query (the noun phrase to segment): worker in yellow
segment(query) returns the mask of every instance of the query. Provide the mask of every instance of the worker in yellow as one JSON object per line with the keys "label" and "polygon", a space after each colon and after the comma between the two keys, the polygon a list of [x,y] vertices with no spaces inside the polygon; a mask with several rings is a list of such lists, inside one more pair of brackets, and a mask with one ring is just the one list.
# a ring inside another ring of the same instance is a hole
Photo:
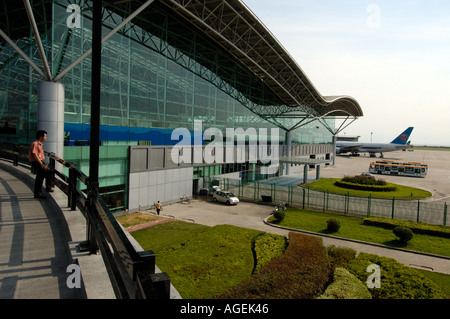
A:
{"label": "worker in yellow", "polygon": [[162,211],[162,205],[159,200],[156,205],[157,216],[158,214],[159,216],[161,209]]}

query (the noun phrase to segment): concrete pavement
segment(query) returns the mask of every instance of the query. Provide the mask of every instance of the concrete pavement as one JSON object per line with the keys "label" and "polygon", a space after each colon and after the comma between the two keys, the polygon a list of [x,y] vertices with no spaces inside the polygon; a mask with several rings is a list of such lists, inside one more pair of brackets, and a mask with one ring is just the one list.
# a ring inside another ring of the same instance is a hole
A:
{"label": "concrete pavement", "polygon": [[[77,245],[86,239],[85,220],[80,211],[71,211],[67,206],[67,198],[65,194],[55,187],[55,191],[45,199],[33,199],[34,177],[27,168],[15,167],[9,162],[0,160],[0,299],[96,299],[115,298],[102,258],[100,254],[92,255],[78,252]],[[80,266],[81,272],[80,288],[69,288],[67,284],[68,277],[74,273],[66,268],[74,263]]]}
{"label": "concrete pavement", "polygon": [[32,299],[43,298],[48,299],[77,298],[84,298],[83,289],[69,289],[66,284],[67,275],[66,270],[68,265],[74,263],[70,253],[70,249],[67,244],[70,240],[68,236],[69,232],[67,226],[57,213],[59,207],[51,200],[39,200],[33,198],[32,184],[24,172],[13,173],[14,168],[9,170],[11,164],[2,163],[0,167],[0,196],[1,200],[0,223],[0,299]]}

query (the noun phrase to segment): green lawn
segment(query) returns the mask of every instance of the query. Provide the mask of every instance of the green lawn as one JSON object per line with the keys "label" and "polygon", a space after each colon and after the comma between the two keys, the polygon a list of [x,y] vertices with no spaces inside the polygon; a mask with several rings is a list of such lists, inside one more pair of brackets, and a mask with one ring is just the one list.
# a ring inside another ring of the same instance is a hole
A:
{"label": "green lawn", "polygon": [[191,238],[195,236],[199,233],[208,229],[210,227],[198,224],[179,221],[171,221],[173,222],[155,225],[151,227],[132,232],[133,237],[136,239],[144,250],[152,250],[157,254],[170,247],[186,242]]}
{"label": "green lawn", "polygon": [[398,190],[390,192],[374,192],[355,190],[339,187],[334,185],[335,182],[340,179],[328,178],[324,178],[302,186],[315,190],[332,193],[345,195],[343,194],[348,194],[352,196],[367,197],[370,195],[374,198],[378,198],[391,199],[394,197],[397,199],[417,199],[428,198],[432,196],[430,192],[416,188],[399,185],[396,185]]}
{"label": "green lawn", "polygon": [[333,218],[340,221],[341,226],[338,232],[331,234],[336,236],[370,242],[381,244],[389,246],[424,252],[446,256],[450,256],[450,239],[427,235],[415,234],[414,237],[406,246],[399,243],[391,230],[372,226],[364,225],[362,218],[348,217],[340,215],[331,214],[312,211],[301,210],[293,208],[289,208],[285,211],[286,215],[284,220],[278,224],[282,226],[319,233],[328,234],[327,227],[327,220]]}
{"label": "green lawn", "polygon": [[133,232],[132,234],[145,250],[151,249],[156,253],[158,267],[169,275],[173,284],[183,298],[191,299],[206,298],[211,298],[227,289],[232,287],[251,276],[255,264],[252,248],[252,242],[254,238],[263,232],[227,225],[221,225],[213,227],[204,226],[178,221],[173,221]]}
{"label": "green lawn", "polygon": [[417,269],[415,269],[425,276],[437,284],[444,292],[446,294],[448,299],[450,299],[450,275],[433,272],[427,270]]}

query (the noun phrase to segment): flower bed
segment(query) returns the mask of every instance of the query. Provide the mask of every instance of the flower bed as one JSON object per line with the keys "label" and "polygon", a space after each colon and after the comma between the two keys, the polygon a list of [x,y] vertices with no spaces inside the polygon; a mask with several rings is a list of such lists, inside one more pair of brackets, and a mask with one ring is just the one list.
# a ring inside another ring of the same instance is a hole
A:
{"label": "flower bed", "polygon": [[286,250],[285,253],[276,258],[250,278],[224,293],[217,296],[218,298],[227,299],[312,299],[321,295],[325,289],[332,276],[332,268],[328,257],[326,248],[323,246],[322,239],[298,233],[290,233],[289,234],[289,245]]}
{"label": "flower bed", "polygon": [[392,192],[396,190],[397,186],[391,183],[386,183],[386,185],[375,185],[363,184],[348,182],[341,180],[339,180],[334,183],[335,187],[336,186],[349,189],[365,191],[380,192]]}

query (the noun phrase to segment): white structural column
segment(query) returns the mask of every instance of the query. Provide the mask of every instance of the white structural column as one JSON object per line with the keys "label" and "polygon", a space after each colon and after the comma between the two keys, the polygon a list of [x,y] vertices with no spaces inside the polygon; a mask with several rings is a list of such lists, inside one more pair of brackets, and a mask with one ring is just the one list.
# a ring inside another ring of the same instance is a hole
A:
{"label": "white structural column", "polygon": [[63,149],[64,151],[64,87],[62,83],[56,82],[48,82],[44,81],[39,83],[38,90],[38,101],[37,124],[37,130],[45,130],[47,133],[47,140],[44,144],[44,150],[48,152],[53,152],[57,157],[64,158]]}
{"label": "white structural column", "polygon": [[[291,131],[286,131],[285,137],[285,141],[286,151],[285,155],[288,159],[291,157],[292,139]],[[284,165],[286,165],[285,169],[286,175],[289,175],[290,173],[290,169],[291,165],[289,162]]]}
{"label": "white structural column", "polygon": [[333,155],[332,161],[332,165],[335,166],[336,149],[336,143],[337,139],[336,134],[338,133],[334,134],[333,133],[332,140],[333,148],[333,152],[332,157]]}

